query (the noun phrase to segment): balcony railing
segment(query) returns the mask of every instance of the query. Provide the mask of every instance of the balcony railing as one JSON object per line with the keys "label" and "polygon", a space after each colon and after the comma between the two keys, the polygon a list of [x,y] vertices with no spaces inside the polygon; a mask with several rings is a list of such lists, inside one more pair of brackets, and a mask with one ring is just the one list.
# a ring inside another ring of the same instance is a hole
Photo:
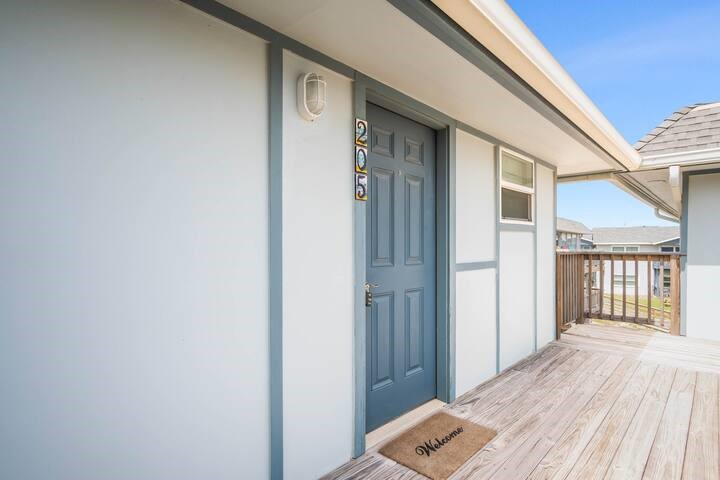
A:
{"label": "balcony railing", "polygon": [[600,319],[640,324],[676,335],[680,334],[680,253],[655,253],[651,254],[625,253],[557,252],[556,284],[558,333],[566,329],[570,323],[582,323],[587,319]]}

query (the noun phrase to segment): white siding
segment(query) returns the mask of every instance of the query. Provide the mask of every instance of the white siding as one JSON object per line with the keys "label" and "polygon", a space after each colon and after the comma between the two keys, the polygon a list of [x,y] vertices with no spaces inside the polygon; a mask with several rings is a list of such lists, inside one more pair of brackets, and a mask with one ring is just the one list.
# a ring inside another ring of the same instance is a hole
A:
{"label": "white siding", "polygon": [[456,263],[495,260],[495,236],[496,232],[495,197],[494,146],[468,133],[458,130],[456,144]]}
{"label": "white siding", "polygon": [[686,290],[686,332],[688,336],[716,340],[720,340],[720,325],[717,314],[717,300],[720,289],[720,250],[717,245],[720,237],[720,223],[717,219],[717,211],[720,204],[720,174],[690,175],[688,187],[687,240],[686,282],[684,286]]}
{"label": "white siding", "polygon": [[[456,253],[457,263],[487,261],[495,260],[495,238],[496,228],[494,194],[494,146],[470,134],[458,130],[456,141]],[[495,269],[460,272],[456,274],[456,394],[461,394],[492,376],[496,373],[496,302]]]}
{"label": "white siding", "polygon": [[76,478],[132,479],[256,479],[268,477],[267,225],[267,67],[265,43],[179,3],[152,1],[19,1],[3,2],[0,13],[0,102],[3,112],[0,188],[0,319],[0,377],[3,387],[0,426],[0,479]]}
{"label": "white siding", "polygon": [[500,340],[500,369],[504,369],[533,352],[535,341],[535,300],[536,290],[534,274],[534,264],[536,251],[533,232],[507,231],[501,231],[500,238],[499,278],[500,282],[499,302],[500,316],[499,336]]}
{"label": "white siding", "polygon": [[484,269],[474,271],[458,272],[456,278],[456,385],[456,395],[460,395],[496,374],[496,286],[495,281],[496,269]]}
{"label": "white siding", "polygon": [[[283,334],[284,402],[284,466],[286,479],[316,478],[351,458],[353,427],[353,261],[352,86],[349,80],[287,52],[284,59],[283,158],[283,189],[284,330]],[[323,116],[312,123],[300,118],[296,106],[296,84],[300,73],[317,72],[325,76],[328,86],[328,104]]]}
{"label": "white siding", "polygon": [[536,168],[537,234],[537,347],[540,348],[555,339],[556,326],[555,309],[555,234],[554,228],[555,214],[555,205],[554,201],[555,195],[554,172],[550,169],[538,164]]}

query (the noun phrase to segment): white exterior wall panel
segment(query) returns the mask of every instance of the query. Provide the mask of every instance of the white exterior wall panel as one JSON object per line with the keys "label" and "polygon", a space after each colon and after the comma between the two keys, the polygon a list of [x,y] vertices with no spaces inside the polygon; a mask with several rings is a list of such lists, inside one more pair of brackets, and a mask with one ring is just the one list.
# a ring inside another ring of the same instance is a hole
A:
{"label": "white exterior wall panel", "polygon": [[494,146],[468,133],[458,130],[456,142],[456,263],[486,261],[495,259],[495,236],[496,232],[495,215],[495,193]]}
{"label": "white exterior wall panel", "polygon": [[[286,480],[317,478],[351,458],[353,434],[353,321],[353,140],[352,81],[286,51],[284,58],[283,123],[283,293],[284,467]],[[298,76],[309,72],[321,73],[327,81],[327,107],[322,116],[313,122],[306,121],[297,113],[296,88]]]}
{"label": "white exterior wall panel", "polygon": [[267,47],[257,38],[176,2],[117,1],[57,2],[3,2],[0,24],[1,40],[0,99],[5,121],[0,137],[3,150],[0,179],[0,320],[0,376],[3,386],[0,426],[0,478],[211,479],[268,478],[269,472],[267,277]]}
{"label": "white exterior wall panel", "polygon": [[536,287],[535,271],[534,266],[536,251],[533,232],[520,231],[500,231],[499,283],[499,306],[500,320],[499,324],[500,352],[500,370],[506,368],[533,352],[535,343]]}
{"label": "white exterior wall panel", "polygon": [[[466,132],[457,131],[456,148],[456,251],[457,263],[489,261],[495,260],[495,235],[496,231],[495,212],[494,146]],[[461,394],[496,374],[496,268],[456,272],[456,395]]]}
{"label": "white exterior wall panel", "polygon": [[456,395],[461,395],[493,376],[496,372],[496,269],[483,269],[471,271],[458,272],[456,278],[456,309],[457,313],[456,336]]}
{"label": "white exterior wall panel", "polygon": [[685,315],[686,336],[716,340],[720,340],[720,324],[717,320],[717,301],[720,290],[720,249],[718,249],[718,238],[720,238],[720,224],[717,219],[718,207],[720,203],[720,173],[693,175],[689,177],[688,189],[687,230],[687,257],[685,269],[686,284],[682,286],[686,289]]}
{"label": "white exterior wall panel", "polygon": [[556,305],[555,290],[556,285],[555,278],[555,188],[554,172],[550,169],[541,165],[536,165],[537,227],[537,324],[537,347],[541,348],[548,343],[555,340],[556,330],[556,324],[555,309]]}

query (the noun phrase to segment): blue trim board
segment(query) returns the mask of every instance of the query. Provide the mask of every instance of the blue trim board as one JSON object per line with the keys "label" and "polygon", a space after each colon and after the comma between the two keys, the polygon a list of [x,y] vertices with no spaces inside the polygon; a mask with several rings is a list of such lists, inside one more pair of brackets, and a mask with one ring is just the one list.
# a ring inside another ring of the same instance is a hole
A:
{"label": "blue trim board", "polygon": [[[681,209],[681,224],[680,228],[681,238],[680,242],[681,252],[687,252],[688,209],[689,207],[689,175],[684,172],[682,176]],[[686,288],[681,288],[681,303],[680,307],[681,319],[681,335],[686,335],[686,311],[687,293]],[[687,276],[686,269],[687,257],[684,255],[680,257],[681,275],[681,285],[687,285]]]}
{"label": "blue trim board", "polygon": [[448,336],[446,343],[448,350],[448,357],[446,369],[447,391],[446,402],[454,401],[456,394],[456,140],[457,136],[455,122],[451,122],[448,126],[446,131],[448,136],[448,146],[445,157],[445,167],[448,177],[445,194],[446,200],[445,208],[448,214],[446,256],[443,266],[448,271],[449,281],[445,295],[448,304],[445,317],[447,324],[445,329]]}
{"label": "blue trim board", "polygon": [[477,270],[496,268],[498,263],[494,260],[490,261],[468,262],[460,263],[456,263],[455,268],[456,272],[474,271]]}
{"label": "blue trim board", "polygon": [[[552,242],[553,250],[556,250],[557,228],[557,171],[553,171],[553,228],[552,232],[553,236]],[[553,253],[553,260],[552,264],[553,278],[555,281],[555,285],[553,285],[553,298],[557,299],[557,263],[554,252]],[[557,319],[557,300],[553,304],[553,318]],[[559,340],[560,339],[559,332],[557,330],[557,321],[554,322],[556,332],[555,333],[555,338]]]}
{"label": "blue trim board", "polygon": [[[366,414],[366,313],[364,285],[366,277],[366,202],[355,201],[353,209],[354,269],[354,283],[353,287],[354,309],[354,429],[353,457],[359,457],[365,452]],[[357,78],[353,84],[353,98],[355,118],[366,118],[366,84],[362,78]],[[351,128],[354,137],[354,123],[350,122],[347,128]],[[354,152],[349,152],[349,159]]]}
{"label": "blue trim board", "polygon": [[282,268],[283,264],[282,247],[283,222],[282,213],[282,182],[283,88],[283,49],[275,44],[270,44],[268,50],[269,114],[269,137],[268,141],[269,157],[269,323],[270,411],[270,478],[274,480],[283,479],[283,311]]}
{"label": "blue trim board", "polygon": [[500,373],[500,281],[500,227],[501,225],[500,218],[500,152],[501,147],[496,145],[494,149],[494,178],[495,182],[494,187],[495,225],[495,249],[496,267],[495,292],[496,336],[496,374]]}
{"label": "blue trim board", "polygon": [[523,224],[509,223],[505,223],[499,220],[499,231],[518,231],[531,232],[535,232],[536,228],[535,224]]}

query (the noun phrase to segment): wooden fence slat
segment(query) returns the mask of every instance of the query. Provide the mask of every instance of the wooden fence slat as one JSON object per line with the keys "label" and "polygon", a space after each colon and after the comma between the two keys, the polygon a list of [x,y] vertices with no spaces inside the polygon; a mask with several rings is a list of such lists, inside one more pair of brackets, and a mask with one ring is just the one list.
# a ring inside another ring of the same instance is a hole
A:
{"label": "wooden fence slat", "polygon": [[673,256],[670,263],[671,269],[671,318],[670,333],[673,335],[680,335],[680,260],[679,256]]}

